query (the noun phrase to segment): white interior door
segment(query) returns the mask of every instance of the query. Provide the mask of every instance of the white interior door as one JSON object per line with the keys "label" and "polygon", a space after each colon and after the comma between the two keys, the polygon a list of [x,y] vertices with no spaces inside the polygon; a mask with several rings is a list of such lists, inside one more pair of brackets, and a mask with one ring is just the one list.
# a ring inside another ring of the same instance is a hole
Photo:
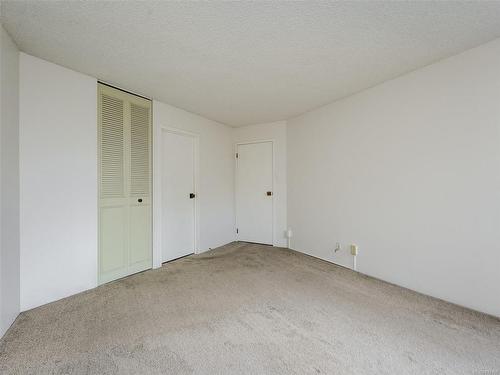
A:
{"label": "white interior door", "polygon": [[236,206],[238,240],[273,245],[273,192],[273,146],[272,142],[262,142],[260,143],[242,144],[237,146]]}
{"label": "white interior door", "polygon": [[162,130],[162,194],[162,261],[164,262],[194,253],[195,249],[195,197],[189,196],[195,193],[195,137],[164,130]]}

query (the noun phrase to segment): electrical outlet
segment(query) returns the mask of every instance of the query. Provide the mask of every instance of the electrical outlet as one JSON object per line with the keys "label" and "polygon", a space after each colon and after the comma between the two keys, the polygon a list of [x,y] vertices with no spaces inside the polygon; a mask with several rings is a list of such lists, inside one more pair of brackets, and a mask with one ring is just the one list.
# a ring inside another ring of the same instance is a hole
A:
{"label": "electrical outlet", "polygon": [[337,242],[334,251],[336,253],[341,250],[341,246],[339,242]]}
{"label": "electrical outlet", "polygon": [[352,244],[350,245],[351,255],[355,256],[358,255],[358,246],[354,244]]}

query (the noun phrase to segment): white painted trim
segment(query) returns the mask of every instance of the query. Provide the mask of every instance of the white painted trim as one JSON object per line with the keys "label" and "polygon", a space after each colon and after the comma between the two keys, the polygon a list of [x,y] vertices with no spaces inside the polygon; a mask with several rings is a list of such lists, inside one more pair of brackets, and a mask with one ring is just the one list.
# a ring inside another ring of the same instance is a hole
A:
{"label": "white painted trim", "polygon": [[162,219],[161,194],[162,190],[161,181],[161,141],[163,132],[167,132],[192,137],[194,140],[194,187],[196,195],[194,213],[195,218],[194,223],[194,246],[195,254],[199,253],[200,234],[199,225],[200,218],[199,199],[200,194],[199,183],[199,147],[200,139],[199,134],[187,131],[173,127],[161,125],[154,130],[153,147],[153,227],[153,268],[158,268],[162,266],[163,259],[162,258]]}
{"label": "white painted trim", "polygon": [[235,169],[234,178],[234,230],[236,241],[240,240],[239,239],[239,234],[235,232],[238,227],[237,212],[237,207],[236,196],[238,187],[237,178],[238,158],[235,157],[238,150],[238,145],[243,145],[263,143],[271,143],[272,149],[272,187],[271,185],[272,193],[272,246],[279,246],[276,244],[275,231],[276,224],[275,222],[276,218],[275,207],[275,182],[276,178],[275,173],[275,139],[263,139],[263,140],[259,140],[243,142],[239,142],[235,143],[234,150]]}

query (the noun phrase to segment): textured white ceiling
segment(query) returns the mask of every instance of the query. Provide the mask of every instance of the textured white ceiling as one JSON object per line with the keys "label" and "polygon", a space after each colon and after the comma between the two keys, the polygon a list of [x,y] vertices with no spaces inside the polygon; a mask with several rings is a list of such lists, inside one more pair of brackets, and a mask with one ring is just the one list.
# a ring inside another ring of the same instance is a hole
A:
{"label": "textured white ceiling", "polygon": [[500,36],[500,2],[194,2],[43,2],[3,1],[1,22],[23,51],[229,125],[236,126],[286,119]]}

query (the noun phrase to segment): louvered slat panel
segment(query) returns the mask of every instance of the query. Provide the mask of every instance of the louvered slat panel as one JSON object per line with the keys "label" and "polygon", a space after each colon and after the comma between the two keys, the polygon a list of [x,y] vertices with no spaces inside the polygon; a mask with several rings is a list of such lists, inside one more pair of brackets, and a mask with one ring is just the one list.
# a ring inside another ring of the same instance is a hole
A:
{"label": "louvered slat panel", "polygon": [[132,196],[148,197],[150,190],[150,144],[149,140],[150,136],[150,110],[146,107],[131,103],[131,157],[130,192]]}
{"label": "louvered slat panel", "polygon": [[101,198],[124,197],[124,102],[120,99],[109,96],[105,94],[101,94],[101,167]]}

